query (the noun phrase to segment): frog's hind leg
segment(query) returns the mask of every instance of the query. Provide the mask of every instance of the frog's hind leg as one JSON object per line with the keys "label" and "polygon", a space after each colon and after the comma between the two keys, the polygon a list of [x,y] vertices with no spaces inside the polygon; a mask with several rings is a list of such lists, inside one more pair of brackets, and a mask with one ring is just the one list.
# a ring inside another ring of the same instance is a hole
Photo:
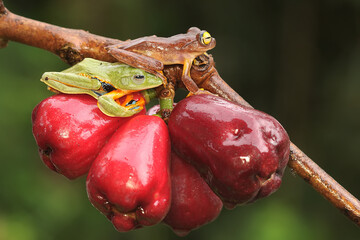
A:
{"label": "frog's hind leg", "polygon": [[155,75],[162,79],[164,86],[166,86],[167,82],[167,80],[162,71],[164,67],[163,63],[162,62],[148,56],[136,53],[119,48],[113,47],[109,47],[108,50],[109,54],[110,54],[116,59],[120,62],[124,63],[133,67],[145,70],[145,71]]}
{"label": "frog's hind leg", "polygon": [[70,94],[87,94],[92,96],[97,99],[100,95],[95,92],[101,88],[101,83],[96,79],[73,73],[51,72],[47,72],[42,75],[41,81],[45,83],[50,88],[55,90],[59,92]]}
{"label": "frog's hind leg", "polygon": [[192,93],[197,93],[199,90],[199,88],[192,78],[191,79],[190,73],[190,69],[192,65],[192,61],[185,61],[184,65],[183,63],[182,81],[188,91]]}
{"label": "frog's hind leg", "polygon": [[[128,90],[122,90],[118,89],[103,95],[98,98],[98,106],[101,111],[105,114],[109,116],[118,117],[129,117],[141,111],[143,107],[139,107],[146,104],[141,102],[143,101],[137,101],[133,102],[131,98],[132,92],[134,91]],[[121,98],[126,95],[125,99],[124,100],[126,101],[120,101],[120,97]]]}

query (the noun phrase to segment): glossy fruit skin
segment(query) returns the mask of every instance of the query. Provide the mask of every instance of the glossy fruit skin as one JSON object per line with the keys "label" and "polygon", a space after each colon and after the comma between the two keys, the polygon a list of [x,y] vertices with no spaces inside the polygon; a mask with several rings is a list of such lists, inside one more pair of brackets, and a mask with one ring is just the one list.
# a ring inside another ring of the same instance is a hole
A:
{"label": "glossy fruit skin", "polygon": [[85,95],[76,95],[58,94],[45,99],[36,106],[32,114],[32,130],[39,149],[40,156],[46,165],[51,169],[65,176],[70,179],[74,179],[87,173],[91,164],[107,140],[115,131],[119,126],[128,120],[127,118],[115,118],[104,115],[97,107],[97,101],[92,97]]}
{"label": "glossy fruit skin", "polygon": [[210,188],[193,166],[186,162],[173,152],[171,153],[171,170],[172,192],[172,203],[169,212],[164,220],[164,223],[170,226],[177,235],[184,236],[191,231],[216,219],[220,213],[223,205],[221,200],[217,196]]}
{"label": "glossy fruit skin", "polygon": [[116,229],[122,232],[127,231],[144,226],[149,226],[161,222],[166,215],[170,207],[171,201],[170,158],[170,141],[167,126],[161,118],[154,116],[138,116],[130,120],[116,131],[101,151],[93,163],[88,175],[86,186],[89,199],[91,203],[111,221]]}
{"label": "glossy fruit skin", "polygon": [[278,189],[281,183],[281,179],[289,157],[289,138],[283,127],[272,117],[260,111],[235,104],[216,96],[203,94],[189,97],[179,102],[172,112],[168,124],[174,151],[195,166],[202,176],[217,195],[223,200],[225,207],[232,208],[239,204],[249,203],[266,196]]}

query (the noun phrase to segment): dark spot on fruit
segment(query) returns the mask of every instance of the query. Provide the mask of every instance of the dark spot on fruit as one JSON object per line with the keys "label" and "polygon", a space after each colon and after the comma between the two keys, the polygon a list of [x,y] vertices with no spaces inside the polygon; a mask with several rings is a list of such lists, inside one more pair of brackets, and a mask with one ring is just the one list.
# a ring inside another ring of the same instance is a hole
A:
{"label": "dark spot on fruit", "polygon": [[42,149],[40,150],[42,154],[46,155],[47,157],[51,157],[50,156],[52,152],[53,151],[51,147],[47,146],[47,148],[46,149]]}
{"label": "dark spot on fruit", "polygon": [[115,213],[111,211],[105,216],[111,221],[115,214],[113,214]]}

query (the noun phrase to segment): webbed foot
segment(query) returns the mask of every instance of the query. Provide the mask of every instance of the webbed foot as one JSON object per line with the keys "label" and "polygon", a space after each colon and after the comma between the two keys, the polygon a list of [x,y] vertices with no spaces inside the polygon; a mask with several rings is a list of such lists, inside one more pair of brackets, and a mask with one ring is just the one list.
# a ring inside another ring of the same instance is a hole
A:
{"label": "webbed foot", "polygon": [[105,114],[109,116],[118,117],[129,117],[140,112],[140,111],[144,109],[146,102],[143,96],[139,93],[131,93],[117,99],[113,99],[112,97],[105,94],[98,99],[98,106],[101,111]]}

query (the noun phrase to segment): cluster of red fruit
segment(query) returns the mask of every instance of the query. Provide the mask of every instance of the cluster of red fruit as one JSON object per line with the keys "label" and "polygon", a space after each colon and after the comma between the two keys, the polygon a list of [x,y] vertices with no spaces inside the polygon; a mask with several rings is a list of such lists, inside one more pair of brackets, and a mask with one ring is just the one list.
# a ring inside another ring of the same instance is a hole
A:
{"label": "cluster of red fruit", "polygon": [[272,117],[262,112],[234,104],[219,97],[211,95],[199,95],[188,97],[177,104],[171,114],[168,125],[159,117],[147,115],[144,111],[130,118],[116,118],[105,116],[98,108],[94,98],[84,95],[70,95],[58,94],[44,100],[34,109],[32,117],[34,135],[39,148],[41,158],[49,168],[69,178],[73,179],[88,173],[86,188],[90,202],[110,220],[118,231],[127,231],[144,226],[149,226],[162,222],[168,225],[179,235],[184,235],[193,229],[212,221],[219,215],[223,205],[229,209],[237,205],[253,202],[257,199],[267,196],[279,188],[284,170],[288,160],[289,150],[289,138],[282,126]]}

